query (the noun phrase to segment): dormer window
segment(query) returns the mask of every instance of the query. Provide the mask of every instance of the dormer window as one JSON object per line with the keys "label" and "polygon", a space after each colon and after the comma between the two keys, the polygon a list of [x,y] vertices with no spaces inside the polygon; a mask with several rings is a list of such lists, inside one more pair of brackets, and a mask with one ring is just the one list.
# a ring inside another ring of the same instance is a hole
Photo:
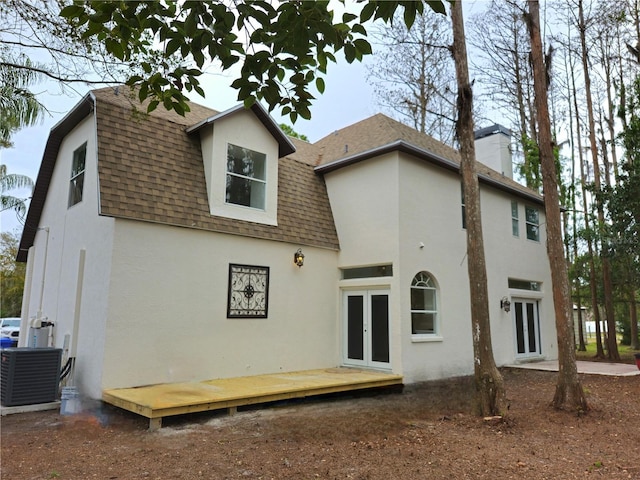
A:
{"label": "dormer window", "polygon": [[293,153],[296,149],[265,110],[258,103],[249,109],[245,109],[243,104],[216,115],[186,130],[190,133],[198,131],[200,137],[210,214],[214,216],[273,226],[278,226],[278,167],[279,159]]}
{"label": "dormer window", "polygon": [[249,207],[262,210],[265,210],[266,177],[266,155],[262,153],[246,148],[231,144],[227,145],[226,195],[225,200],[227,204],[231,204]]}

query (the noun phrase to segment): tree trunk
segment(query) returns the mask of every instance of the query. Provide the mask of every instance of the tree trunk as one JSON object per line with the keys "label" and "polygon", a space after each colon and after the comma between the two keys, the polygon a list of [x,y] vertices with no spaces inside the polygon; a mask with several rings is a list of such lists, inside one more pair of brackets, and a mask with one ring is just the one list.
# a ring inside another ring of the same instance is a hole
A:
{"label": "tree trunk", "polygon": [[640,350],[640,344],[638,336],[638,325],[637,306],[635,288],[633,287],[629,289],[630,320],[630,333],[631,339],[630,346],[632,350]]}
{"label": "tree trunk", "polygon": [[547,249],[550,263],[555,316],[558,342],[559,364],[559,372],[553,404],[554,408],[567,408],[573,411],[584,412],[589,408],[578,376],[575,358],[575,347],[572,328],[571,301],[567,268],[564,257],[557,174],[555,165],[547,98],[547,85],[539,21],[539,4],[537,0],[529,0],[529,15],[528,22],[531,44],[535,96],[539,135],[539,146],[543,185],[547,232]]}
{"label": "tree trunk", "polygon": [[480,207],[480,193],[476,167],[472,112],[473,108],[472,90],[469,82],[468,67],[462,10],[462,0],[451,3],[451,13],[453,28],[453,39],[452,52],[455,64],[458,87],[458,119],[456,125],[456,132],[460,146],[462,179],[465,198],[466,214],[468,269],[470,289],[472,333],[474,352],[474,368],[479,407],[483,416],[505,415],[507,405],[503,379],[495,364],[492,350],[487,280]]}
{"label": "tree trunk", "polygon": [[[600,315],[598,306],[597,283],[594,256],[593,240],[591,234],[587,234],[587,247],[589,262],[589,284],[592,310],[594,315],[596,335],[596,353],[595,357],[601,359],[605,358],[602,342],[602,338],[600,328]],[[587,180],[584,165],[581,129],[576,86],[574,69],[571,67],[570,72],[572,86],[574,109],[576,117],[576,135],[580,168],[581,182],[581,188],[584,212],[585,231],[590,232],[590,225],[588,201],[586,193]]]}
{"label": "tree trunk", "polygon": [[[601,190],[600,170],[597,145],[589,68],[587,54],[586,37],[585,33],[586,27],[584,17],[583,0],[578,0],[579,27],[581,46],[581,53],[583,68],[589,125],[589,137],[594,169],[594,183],[598,216],[598,227],[599,237],[603,239],[603,227],[605,222],[604,209],[600,198]],[[613,294],[610,259],[601,250],[601,256],[605,311],[608,332],[607,339],[607,350],[608,358],[612,360],[620,360],[617,346],[616,329],[613,302]]]}
{"label": "tree trunk", "polygon": [[[567,100],[569,128],[569,136],[571,147],[571,201],[573,214],[571,215],[572,239],[573,257],[572,261],[575,263],[579,255],[577,229],[577,186],[575,162],[575,153],[574,142],[576,138],[573,125],[573,110],[571,84],[569,71],[572,71],[574,63],[571,54],[571,48],[568,48],[564,56],[565,70],[567,77]],[[578,335],[578,351],[586,351],[584,331],[584,322],[582,312],[582,301],[580,287],[580,276],[576,273],[574,281],[574,294],[576,299],[577,305]],[[579,136],[577,138],[578,147],[580,150],[581,144]],[[578,120],[577,131],[580,132],[580,126]],[[572,263],[568,263],[568,268],[571,264]],[[569,251],[569,245],[566,250]],[[582,158],[580,154],[580,162]],[[575,107],[577,110],[577,103]]]}

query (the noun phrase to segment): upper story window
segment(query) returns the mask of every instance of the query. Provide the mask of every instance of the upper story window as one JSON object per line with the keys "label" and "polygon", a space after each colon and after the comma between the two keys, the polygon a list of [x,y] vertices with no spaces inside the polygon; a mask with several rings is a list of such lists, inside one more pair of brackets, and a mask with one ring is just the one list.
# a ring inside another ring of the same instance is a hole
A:
{"label": "upper story window", "polygon": [[228,144],[227,153],[226,196],[226,203],[244,206],[262,210],[265,210],[266,180],[266,156],[265,154],[231,144]]}
{"label": "upper story window", "polygon": [[541,282],[534,281],[528,280],[523,280],[511,278],[508,278],[508,287],[514,289],[526,290],[533,291],[541,291]]}
{"label": "upper story window", "polygon": [[393,275],[393,269],[391,264],[386,264],[384,265],[379,265],[364,267],[360,267],[341,269],[342,273],[342,279],[372,278],[377,277],[389,277]]}
{"label": "upper story window", "polygon": [[511,204],[511,211],[512,235],[516,237],[519,237],[519,221],[518,202],[516,201],[512,201]]}
{"label": "upper story window", "polygon": [[84,181],[86,157],[86,148],[87,144],[85,142],[81,147],[74,151],[73,155],[68,203],[68,208],[82,201]]}
{"label": "upper story window", "polygon": [[525,209],[526,231],[527,239],[537,241],[541,240],[540,239],[539,216],[539,212],[537,208],[526,206]]}
{"label": "upper story window", "polygon": [[420,272],[414,278],[411,285],[411,312],[412,334],[417,335],[437,335],[439,328],[438,323],[437,300],[437,290],[434,279],[426,272]]}

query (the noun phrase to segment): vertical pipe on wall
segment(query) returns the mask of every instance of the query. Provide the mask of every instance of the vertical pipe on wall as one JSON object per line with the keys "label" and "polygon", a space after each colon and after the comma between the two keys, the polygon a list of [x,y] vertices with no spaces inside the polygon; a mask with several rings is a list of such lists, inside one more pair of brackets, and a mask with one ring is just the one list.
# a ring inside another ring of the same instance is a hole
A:
{"label": "vertical pipe on wall", "polygon": [[21,310],[21,322],[18,346],[21,347],[26,347],[28,343],[29,321],[29,310],[33,280],[34,261],[35,251],[35,247],[31,246],[28,251],[25,275],[25,280]]}
{"label": "vertical pipe on wall", "polygon": [[46,237],[44,255],[43,267],[41,285],[38,310],[37,313],[37,319],[40,319],[42,317],[42,313],[43,299],[45,284],[46,273],[48,252],[49,234],[49,227],[42,227],[37,230],[42,230],[46,232]]}
{"label": "vertical pipe on wall", "polygon": [[69,377],[69,385],[74,385],[74,380],[75,360],[76,358],[81,306],[82,294],[84,279],[84,272],[86,253],[86,249],[81,249],[79,253],[79,258],[76,287],[76,293],[74,309],[73,327],[69,357],[71,360],[71,373]]}
{"label": "vertical pipe on wall", "polygon": [[78,271],[77,275],[76,294],[74,310],[73,329],[71,342],[70,355],[72,358],[76,356],[77,344],[77,340],[79,328],[82,293],[84,278],[84,272],[86,253],[86,249],[81,249],[79,255]]}

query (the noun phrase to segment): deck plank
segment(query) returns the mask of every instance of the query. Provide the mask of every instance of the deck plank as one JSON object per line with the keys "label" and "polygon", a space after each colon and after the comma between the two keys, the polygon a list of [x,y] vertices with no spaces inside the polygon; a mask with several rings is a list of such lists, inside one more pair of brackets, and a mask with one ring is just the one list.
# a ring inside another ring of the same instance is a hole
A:
{"label": "deck plank", "polygon": [[389,373],[349,368],[329,368],[323,369],[211,380],[196,382],[170,383],[130,388],[111,389],[103,391],[103,401],[151,419],[160,419],[166,416],[228,408],[233,409],[241,406],[332,393],[402,384],[402,376]]}

